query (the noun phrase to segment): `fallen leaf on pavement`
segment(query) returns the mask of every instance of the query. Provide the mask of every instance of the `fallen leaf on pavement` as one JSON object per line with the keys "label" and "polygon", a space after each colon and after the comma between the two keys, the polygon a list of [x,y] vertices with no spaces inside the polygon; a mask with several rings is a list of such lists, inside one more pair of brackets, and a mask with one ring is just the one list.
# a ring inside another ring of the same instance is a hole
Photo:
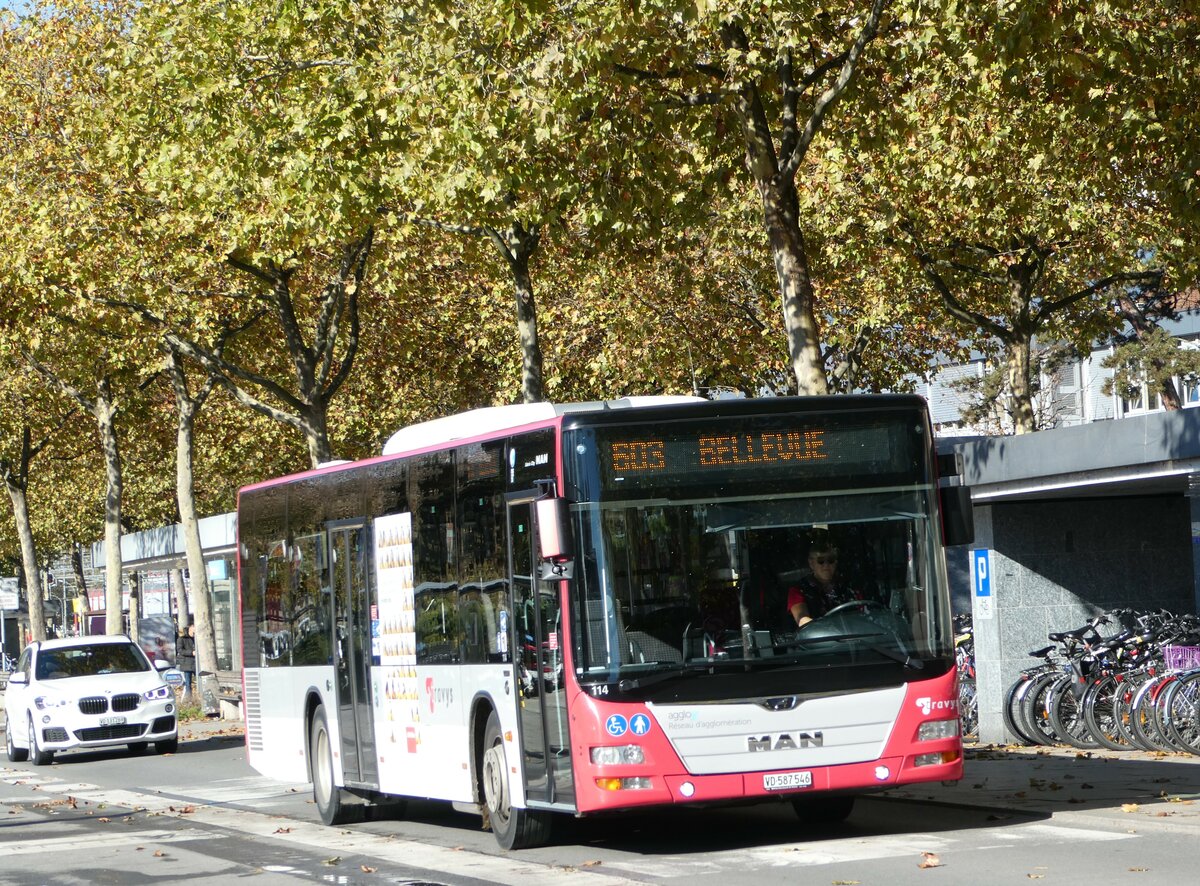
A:
{"label": "fallen leaf on pavement", "polygon": [[935,853],[929,852],[922,852],[922,860],[918,865],[919,868],[930,868],[942,866],[940,859]]}
{"label": "fallen leaf on pavement", "polygon": [[1149,870],[1148,868],[1140,867],[1132,867],[1128,869],[1131,872],[1145,872]]}
{"label": "fallen leaf on pavement", "polygon": [[602,864],[602,860],[590,860],[580,864],[579,867],[587,867],[598,866]]}
{"label": "fallen leaf on pavement", "polygon": [[153,857],[155,857],[159,858],[164,857],[164,853],[160,850],[156,850],[153,854]]}
{"label": "fallen leaf on pavement", "polygon": [[1125,803],[1127,804],[1122,804],[1121,809],[1124,812],[1129,813],[1133,813],[1138,811],[1140,807],[1138,803]]}
{"label": "fallen leaf on pavement", "polygon": [[364,864],[360,866],[360,870],[365,873],[375,873],[377,870],[377,868],[368,866]]}
{"label": "fallen leaf on pavement", "polygon": [[1043,879],[1045,875],[1039,874],[1030,873],[1025,876],[1030,879]]}
{"label": "fallen leaf on pavement", "polygon": [[330,866],[339,864],[341,861],[341,856],[335,856],[328,858],[324,859],[322,863]]}
{"label": "fallen leaf on pavement", "polygon": [[277,829],[272,833],[279,834],[286,834],[292,832],[292,827],[281,827]]}
{"label": "fallen leaf on pavement", "polygon": [[111,822],[111,819],[107,817],[101,817],[97,820],[100,822],[107,823]]}

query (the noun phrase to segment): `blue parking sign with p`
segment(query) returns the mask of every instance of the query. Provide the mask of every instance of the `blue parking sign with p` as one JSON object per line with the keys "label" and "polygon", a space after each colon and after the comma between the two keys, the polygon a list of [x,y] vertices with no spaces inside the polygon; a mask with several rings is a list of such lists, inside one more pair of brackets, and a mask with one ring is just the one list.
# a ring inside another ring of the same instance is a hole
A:
{"label": "blue parking sign with p", "polygon": [[974,590],[976,597],[990,597],[992,592],[990,568],[990,551],[986,549],[976,549],[971,552],[972,557]]}

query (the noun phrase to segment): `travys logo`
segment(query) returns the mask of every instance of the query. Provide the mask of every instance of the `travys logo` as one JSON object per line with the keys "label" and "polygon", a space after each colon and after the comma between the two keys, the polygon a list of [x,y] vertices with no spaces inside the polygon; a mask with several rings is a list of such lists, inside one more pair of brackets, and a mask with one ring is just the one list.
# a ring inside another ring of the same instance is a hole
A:
{"label": "travys logo", "polygon": [[434,713],[436,705],[449,705],[453,703],[453,689],[449,688],[435,687],[433,677],[427,677],[425,683],[425,689],[428,699],[430,713]]}
{"label": "travys logo", "polygon": [[957,711],[957,700],[951,699],[943,699],[935,700],[928,697],[917,698],[915,702],[924,715],[928,716],[934,711]]}

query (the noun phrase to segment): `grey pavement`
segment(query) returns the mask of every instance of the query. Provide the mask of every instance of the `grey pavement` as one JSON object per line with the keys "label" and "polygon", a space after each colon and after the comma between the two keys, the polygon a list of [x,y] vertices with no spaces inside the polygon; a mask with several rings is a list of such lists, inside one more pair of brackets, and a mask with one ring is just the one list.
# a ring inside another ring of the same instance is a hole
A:
{"label": "grey pavement", "polygon": [[967,745],[963,779],[958,783],[917,785],[888,792],[889,797],[993,810],[998,816],[1020,814],[1097,823],[1102,820],[1132,829],[1160,824],[1200,831],[1200,757],[1182,753],[1153,753],[1140,751],[1080,750],[1065,747],[1037,748],[1021,746]]}

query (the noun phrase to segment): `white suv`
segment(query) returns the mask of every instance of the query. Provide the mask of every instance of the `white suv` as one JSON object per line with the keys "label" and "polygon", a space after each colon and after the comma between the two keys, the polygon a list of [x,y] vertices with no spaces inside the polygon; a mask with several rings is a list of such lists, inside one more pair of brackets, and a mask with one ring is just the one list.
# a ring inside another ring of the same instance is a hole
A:
{"label": "white suv", "polygon": [[24,650],[8,682],[4,703],[7,757],[15,763],[31,758],[35,766],[50,763],[56,751],[79,747],[98,748],[124,745],[139,753],[152,741],[158,753],[174,753],[178,745],[175,695],[162,672],[168,668],[167,662],[150,662],[143,651],[126,636],[75,637],[32,643]]}

